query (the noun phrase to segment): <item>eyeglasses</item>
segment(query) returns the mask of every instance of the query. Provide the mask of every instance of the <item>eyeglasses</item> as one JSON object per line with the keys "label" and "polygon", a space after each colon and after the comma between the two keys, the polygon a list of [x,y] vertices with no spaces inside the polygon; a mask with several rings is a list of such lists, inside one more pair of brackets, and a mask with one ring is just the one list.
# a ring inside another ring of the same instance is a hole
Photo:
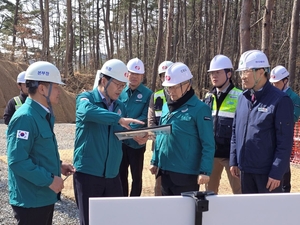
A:
{"label": "eyeglasses", "polygon": [[124,89],[126,87],[126,83],[122,83],[124,82],[120,83],[117,82],[113,79],[110,81],[116,85],[118,89]]}
{"label": "eyeglasses", "polygon": [[166,91],[175,90],[179,88],[180,87],[181,87],[186,84],[190,83],[190,81],[188,81],[183,83],[182,83],[172,86],[165,87],[165,89]]}
{"label": "eyeglasses", "polygon": [[253,72],[257,71],[261,69],[264,69],[262,68],[255,68],[251,69],[240,71],[239,72],[240,77],[249,75],[252,71]]}

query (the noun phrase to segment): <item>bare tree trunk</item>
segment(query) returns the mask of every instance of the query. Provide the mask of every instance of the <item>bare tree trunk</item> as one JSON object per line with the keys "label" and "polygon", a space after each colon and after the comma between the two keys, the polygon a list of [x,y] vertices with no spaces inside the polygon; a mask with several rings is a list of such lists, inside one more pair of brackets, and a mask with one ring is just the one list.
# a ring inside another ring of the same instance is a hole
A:
{"label": "bare tree trunk", "polygon": [[43,36],[44,38],[44,57],[46,61],[50,61],[50,54],[49,45],[50,35],[49,18],[49,0],[45,0],[45,27]]}
{"label": "bare tree trunk", "polygon": [[172,33],[173,28],[173,24],[174,0],[169,0],[168,14],[167,19],[167,32],[166,36],[165,53],[165,60],[173,60],[172,53],[172,37],[173,31]]}
{"label": "bare tree trunk", "polygon": [[156,44],[155,56],[152,70],[153,72],[152,80],[151,85],[151,89],[154,91],[156,87],[156,81],[158,64],[160,53],[161,46],[163,33],[163,0],[158,0],[158,10],[159,14],[158,23],[158,33],[157,37]]}
{"label": "bare tree trunk", "polygon": [[79,47],[78,51],[79,49],[78,58],[78,67],[80,73],[82,69],[82,58],[83,46],[82,42],[83,44],[83,39],[82,22],[82,13],[81,0],[78,0],[78,10],[79,26]]}
{"label": "bare tree trunk", "polygon": [[127,19],[127,13],[125,13],[124,18],[124,38],[125,46],[126,58],[126,62],[128,62],[131,57],[130,57],[128,53],[129,51],[129,45],[128,34]]}
{"label": "bare tree trunk", "polygon": [[241,9],[240,28],[240,47],[241,45],[240,52],[241,54],[246,51],[251,49],[250,40],[250,22],[251,14],[250,14],[252,6],[252,0],[243,0]]}
{"label": "bare tree trunk", "polygon": [[294,0],[293,8],[292,13],[291,29],[290,34],[290,42],[289,55],[289,59],[288,70],[290,74],[290,83],[293,89],[295,85],[294,83],[295,79],[296,67],[297,51],[298,39],[299,21],[300,1],[300,0]]}
{"label": "bare tree trunk", "polygon": [[[141,6],[142,17],[143,23],[143,31],[144,35],[143,44],[143,57],[145,68],[148,68],[148,63],[149,61],[147,56],[148,56],[148,21],[148,0],[145,0],[144,5]],[[144,79],[144,83],[147,84],[147,77],[149,76],[145,76]],[[147,73],[147,70],[146,71]]]}
{"label": "bare tree trunk", "polygon": [[95,70],[100,69],[100,28],[99,30],[100,24],[100,0],[97,0],[96,11],[97,12],[96,19],[96,44],[95,42],[96,48],[95,47],[96,52],[95,67]]}
{"label": "bare tree trunk", "polygon": [[274,6],[274,0],[267,0],[266,3],[264,13],[262,31],[262,41],[261,48],[263,52],[267,55],[269,55],[270,51],[270,36],[272,31],[271,30],[272,28],[271,19]]}
{"label": "bare tree trunk", "polygon": [[128,53],[129,57],[131,60],[133,56],[132,41],[132,1],[129,1],[128,16],[128,48],[129,46]]}
{"label": "bare tree trunk", "polygon": [[72,76],[70,77],[74,76],[73,66],[72,62],[73,52],[73,43],[74,37],[72,25],[72,6],[71,4],[72,0],[67,0],[67,18],[66,37],[66,47],[65,66],[65,74],[64,72],[65,77]]}
{"label": "bare tree trunk", "polygon": [[221,34],[219,49],[219,54],[223,54],[225,40],[227,25],[227,18],[229,5],[229,1],[226,1],[225,4],[225,6],[223,18],[223,22]]}
{"label": "bare tree trunk", "polygon": [[10,56],[10,60],[13,61],[14,61],[15,50],[16,40],[16,28],[18,24],[18,19],[19,15],[18,14],[19,4],[20,0],[16,0],[15,9],[14,17],[13,32],[12,47],[11,55]]}
{"label": "bare tree trunk", "polygon": [[[109,23],[110,7],[110,0],[107,0],[106,3],[106,11],[103,6],[103,15],[105,30],[105,37],[107,52],[108,59],[111,59],[112,57],[110,48],[111,46],[110,47],[109,32]],[[103,4],[105,3],[103,2],[102,2]]]}

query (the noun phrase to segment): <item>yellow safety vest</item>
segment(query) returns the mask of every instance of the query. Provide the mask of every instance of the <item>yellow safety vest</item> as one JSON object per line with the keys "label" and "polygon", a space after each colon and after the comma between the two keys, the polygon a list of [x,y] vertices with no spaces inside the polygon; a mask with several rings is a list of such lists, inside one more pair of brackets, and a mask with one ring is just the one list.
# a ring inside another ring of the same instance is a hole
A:
{"label": "yellow safety vest", "polygon": [[15,96],[17,97],[14,97],[14,100],[16,104],[15,105],[15,110],[19,109],[22,105],[22,104],[21,100],[19,96]]}
{"label": "yellow safety vest", "polygon": [[[234,87],[227,95],[223,101],[220,107],[218,114],[219,117],[234,118],[235,113],[238,101],[238,98],[242,91]],[[212,116],[216,116],[217,112],[217,105],[215,97],[216,96],[211,93],[209,93],[205,96],[207,97],[212,96],[213,100],[212,111]]]}
{"label": "yellow safety vest", "polygon": [[[155,117],[160,117],[162,112],[162,107],[165,102],[166,104],[166,98],[164,92],[164,90],[162,89],[154,93],[154,105],[155,113]],[[157,101],[159,97],[162,101],[162,104],[158,104],[161,103],[161,102],[157,102]]]}

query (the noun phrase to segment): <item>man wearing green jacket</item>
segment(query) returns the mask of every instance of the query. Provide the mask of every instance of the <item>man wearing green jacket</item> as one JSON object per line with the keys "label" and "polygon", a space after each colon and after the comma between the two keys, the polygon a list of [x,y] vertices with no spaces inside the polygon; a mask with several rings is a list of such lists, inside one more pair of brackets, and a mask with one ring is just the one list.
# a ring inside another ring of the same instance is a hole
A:
{"label": "man wearing green jacket", "polygon": [[191,85],[192,74],[188,67],[182,63],[174,63],[165,71],[165,80],[162,85],[165,87],[168,95],[167,103],[163,105],[160,123],[161,125],[172,124],[172,131],[170,135],[162,134],[157,135],[155,149],[152,157],[150,170],[153,175],[158,172],[158,176],[161,176],[162,191],[162,195],[179,195],[183,192],[194,191],[199,191],[199,185],[208,183],[212,172],[215,149],[215,143],[214,139],[212,117],[210,108],[204,103],[197,98]]}
{"label": "man wearing green jacket", "polygon": [[[280,90],[286,93],[291,99],[293,103],[294,107],[294,120],[295,124],[298,120],[300,115],[300,98],[289,86],[289,73],[285,67],[280,65],[279,65],[272,69],[272,70],[270,74],[270,78],[269,81],[276,87]],[[285,192],[290,192],[291,188],[291,175],[290,166],[285,174],[284,174],[282,182],[282,191]]]}
{"label": "man wearing green jacket", "polygon": [[[126,108],[126,117],[134,118],[142,121],[147,124],[147,119],[149,103],[152,91],[142,84],[144,73],[145,72],[143,63],[139,58],[135,58],[130,60],[127,64],[128,74],[128,83],[122,92],[119,98],[120,101],[123,102]],[[128,186],[128,167],[130,166],[132,181],[130,196],[140,196],[142,189],[142,174],[144,157],[144,153],[146,148],[145,144],[141,145],[134,140],[130,139],[125,141],[122,146],[123,151],[123,155],[122,162],[120,168],[120,174],[123,190],[123,195],[127,197],[129,193]],[[133,128],[138,128],[147,125],[134,124],[129,124]]]}
{"label": "man wearing green jacket", "polygon": [[[119,131],[125,128],[130,129],[129,124],[134,123],[143,124],[143,122],[129,118],[123,118],[126,114],[126,110],[124,106],[118,99],[119,96],[126,84],[127,80],[127,67],[123,62],[117,59],[112,59],[105,62],[100,71],[98,82],[98,86],[93,90],[79,94],[76,99],[76,125],[74,159],[74,166],[76,169],[74,176],[74,190],[76,202],[79,210],[80,225],[89,225],[89,197],[114,197],[123,195],[119,172],[119,168],[122,157],[122,142],[118,140],[114,133],[115,131]],[[145,143],[148,138],[137,138],[134,139],[139,143]]]}
{"label": "man wearing green jacket", "polygon": [[59,85],[62,84],[60,74],[57,68],[52,64],[47,62],[39,61],[30,65],[26,71],[25,76],[26,83],[29,95],[22,107],[14,113],[8,126],[7,135],[8,182],[9,192],[9,201],[12,206],[18,224],[36,224],[51,225],[55,201],[59,200],[61,190],[64,188],[64,183],[61,177],[61,173],[67,176],[75,172],[73,165],[61,163],[59,155],[58,148],[53,128],[55,120],[52,109],[52,104],[57,104],[60,92]]}

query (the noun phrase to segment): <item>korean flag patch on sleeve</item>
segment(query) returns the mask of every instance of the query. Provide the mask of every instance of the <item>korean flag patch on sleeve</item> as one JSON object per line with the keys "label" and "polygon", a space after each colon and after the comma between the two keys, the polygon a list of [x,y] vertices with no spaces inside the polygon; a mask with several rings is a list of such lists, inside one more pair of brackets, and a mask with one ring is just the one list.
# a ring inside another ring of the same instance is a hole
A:
{"label": "korean flag patch on sleeve", "polygon": [[28,140],[29,134],[29,132],[28,131],[18,130],[17,131],[17,138],[20,139]]}

